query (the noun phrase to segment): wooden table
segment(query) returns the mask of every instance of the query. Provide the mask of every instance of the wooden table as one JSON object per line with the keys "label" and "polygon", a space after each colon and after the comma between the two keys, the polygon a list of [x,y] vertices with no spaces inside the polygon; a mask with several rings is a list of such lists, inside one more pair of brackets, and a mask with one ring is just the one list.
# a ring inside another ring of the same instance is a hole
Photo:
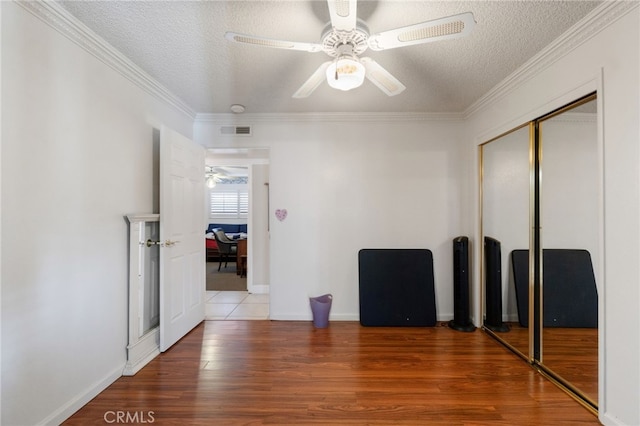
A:
{"label": "wooden table", "polygon": [[237,268],[237,274],[243,277],[246,276],[247,264],[247,239],[238,239],[237,242],[237,258],[236,262]]}

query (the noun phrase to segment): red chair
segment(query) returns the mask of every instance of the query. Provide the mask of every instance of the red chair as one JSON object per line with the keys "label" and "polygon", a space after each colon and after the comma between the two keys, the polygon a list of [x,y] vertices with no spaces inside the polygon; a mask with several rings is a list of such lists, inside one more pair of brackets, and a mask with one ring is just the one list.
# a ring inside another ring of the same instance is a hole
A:
{"label": "red chair", "polygon": [[214,238],[205,238],[206,250],[206,261],[208,262],[212,262],[216,260],[214,259],[220,256],[217,243],[216,242]]}

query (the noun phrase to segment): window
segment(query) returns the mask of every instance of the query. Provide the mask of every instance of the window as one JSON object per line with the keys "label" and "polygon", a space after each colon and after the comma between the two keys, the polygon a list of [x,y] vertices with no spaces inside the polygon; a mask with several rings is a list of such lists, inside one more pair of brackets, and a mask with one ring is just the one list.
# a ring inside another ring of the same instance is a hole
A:
{"label": "window", "polygon": [[222,189],[210,191],[210,205],[209,216],[212,218],[247,218],[248,216],[249,198],[247,189]]}

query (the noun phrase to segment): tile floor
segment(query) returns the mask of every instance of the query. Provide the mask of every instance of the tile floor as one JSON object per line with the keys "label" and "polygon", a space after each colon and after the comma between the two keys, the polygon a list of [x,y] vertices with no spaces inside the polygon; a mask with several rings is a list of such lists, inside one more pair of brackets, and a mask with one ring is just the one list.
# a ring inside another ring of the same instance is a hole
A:
{"label": "tile floor", "polygon": [[246,291],[206,291],[205,320],[267,320],[269,317],[269,294],[250,294]]}

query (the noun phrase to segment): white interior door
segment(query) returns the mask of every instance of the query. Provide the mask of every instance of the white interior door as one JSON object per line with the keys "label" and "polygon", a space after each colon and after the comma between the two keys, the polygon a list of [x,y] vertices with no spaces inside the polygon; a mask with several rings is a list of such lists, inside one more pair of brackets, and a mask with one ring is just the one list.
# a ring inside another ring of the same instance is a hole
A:
{"label": "white interior door", "polygon": [[163,126],[160,135],[160,238],[161,242],[160,255],[160,350],[165,351],[197,325],[204,320],[205,296],[205,261],[203,236],[205,227],[204,218],[204,148],[172,130]]}

